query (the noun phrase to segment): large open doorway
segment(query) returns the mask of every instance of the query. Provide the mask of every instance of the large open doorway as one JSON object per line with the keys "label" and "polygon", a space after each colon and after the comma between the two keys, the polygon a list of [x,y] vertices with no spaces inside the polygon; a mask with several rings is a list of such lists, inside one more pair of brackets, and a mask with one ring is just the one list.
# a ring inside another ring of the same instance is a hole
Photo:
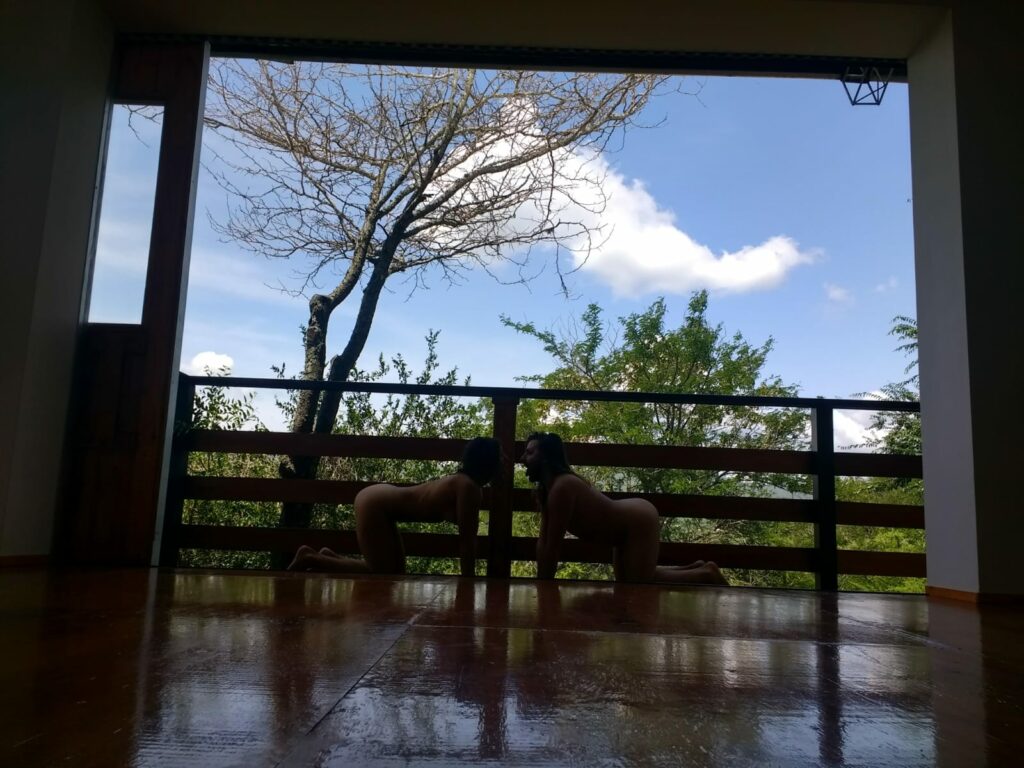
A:
{"label": "large open doorway", "polygon": [[[203,119],[207,127],[205,175],[199,174],[201,212],[191,278],[198,321],[180,364],[192,375],[226,374],[235,360],[217,338],[247,338],[250,347],[263,343],[263,360],[245,360],[241,373],[267,375],[272,366],[285,378],[296,375],[339,382],[380,379],[392,371],[406,384],[412,383],[406,361],[386,354],[378,371],[352,369],[369,338],[370,359],[385,352],[387,333],[415,327],[415,335],[431,332],[426,317],[444,329],[441,307],[451,311],[449,327],[463,328],[461,368],[478,383],[513,386],[517,377],[533,377],[549,388],[562,381],[564,389],[645,391],[661,395],[726,398],[720,402],[666,402],[641,407],[629,418],[649,424],[648,433],[631,433],[629,423],[611,421],[576,436],[581,442],[647,443],[669,449],[740,449],[734,458],[712,466],[680,456],[659,458],[645,469],[624,469],[622,458],[599,460],[594,478],[607,492],[653,494],[669,507],[662,538],[683,559],[700,552],[701,545],[734,568],[743,583],[810,586],[800,571],[822,574],[822,570],[851,573],[848,587],[886,586],[885,578],[868,582],[859,577],[874,573],[886,575],[904,588],[921,585],[899,580],[923,574],[923,540],[912,529],[923,527],[919,481],[910,480],[909,492],[895,480],[862,487],[855,479],[841,480],[837,496],[834,475],[871,474],[870,463],[836,469],[828,458],[830,477],[822,488],[815,467],[825,460],[815,452],[783,469],[776,456],[748,469],[742,450],[801,452],[814,444],[815,451],[873,447],[889,452],[883,438],[903,418],[916,425],[914,414],[874,417],[875,433],[865,431],[873,423],[858,410],[841,410],[842,402],[830,403],[827,421],[810,403],[794,400],[785,414],[776,402],[728,402],[728,398],[820,396],[827,385],[820,384],[809,392],[764,368],[776,331],[760,328],[750,343],[741,337],[742,329],[730,324],[737,335],[730,340],[714,315],[708,317],[708,296],[753,295],[758,312],[779,318],[791,313],[790,327],[811,329],[823,318],[834,321],[853,304],[853,291],[839,279],[795,280],[791,276],[838,254],[822,254],[819,232],[809,231],[799,241],[787,232],[807,227],[793,223],[768,224],[773,210],[796,206],[778,191],[768,203],[769,179],[790,173],[807,173],[823,154],[821,149],[798,145],[784,115],[764,119],[758,129],[788,140],[788,149],[767,158],[779,167],[764,167],[765,151],[739,148],[732,168],[724,168],[718,188],[687,189],[687,202],[706,213],[693,233],[694,219],[676,223],[671,205],[660,204],[654,195],[672,187],[672,176],[684,170],[670,148],[650,138],[671,111],[677,119],[684,103],[706,110],[708,79],[639,75],[631,80],[614,75],[482,70],[403,68],[366,65],[341,66],[314,62],[284,63],[255,59],[215,59]],[[233,454],[206,448],[194,452],[191,470],[186,452],[165,459],[163,474],[152,479],[161,490],[170,487],[171,510],[162,557],[166,564],[265,566],[270,562],[258,554],[273,538],[271,527],[306,528],[312,521],[320,532],[351,528],[351,510],[343,504],[368,481],[416,482],[446,465],[414,463],[411,472],[368,457],[361,467],[349,449],[296,472],[296,452],[276,457],[270,448]],[[323,416],[324,403],[316,391],[299,391],[275,404],[273,396],[251,401],[252,394],[227,394],[223,388],[201,389],[197,398],[189,381],[167,393],[168,400],[178,400],[178,422],[201,428],[233,431],[246,427],[275,431],[359,433],[379,437],[400,435],[454,441],[497,429],[485,416],[496,405],[434,393],[433,410],[418,410],[413,419],[408,399],[385,404],[368,395],[338,399],[335,413]],[[841,201],[852,183],[865,195],[868,183],[878,183],[856,158],[868,147],[880,154],[878,140],[867,135],[861,148],[844,141],[845,153],[832,153],[832,218],[871,219],[877,226],[856,231],[879,236],[877,243],[859,241],[843,244],[851,251],[873,255],[879,264],[861,278],[861,296],[911,289],[908,216],[903,213],[903,263],[889,256],[900,249],[891,234],[899,222],[883,225],[881,211],[892,211],[892,201],[880,203],[874,217]],[[510,424],[519,428],[504,436],[508,455],[514,459],[527,432],[542,428],[572,433],[577,423],[593,421],[605,406],[571,404],[511,411]],[[498,382],[493,365],[471,371],[463,361],[473,361],[504,331],[510,346],[524,337],[536,346],[551,346],[550,326],[560,319],[567,329],[552,374],[540,374],[522,359],[523,350],[497,357]],[[494,521],[486,515],[481,527],[483,552],[495,550],[490,542],[519,540],[522,558],[528,536],[537,534],[525,495],[513,489],[510,467],[503,499],[495,498],[504,532],[494,539]],[[823,333],[815,339],[800,335],[786,339],[791,350],[814,349],[811,377],[823,370],[857,369],[870,354]],[[417,230],[391,253],[392,268],[383,270],[388,285],[369,305],[366,300],[374,275],[374,261],[399,222],[406,184],[420,197],[412,218],[401,225]],[[583,349],[566,319],[574,305],[566,300],[575,299],[580,309],[575,325],[595,340],[588,365],[607,370],[612,361],[631,354],[639,359],[625,365],[650,370],[645,378],[614,370],[601,377],[573,376],[574,356]],[[126,135],[161,127],[164,114],[129,104],[115,109],[114,136]],[[439,566],[431,559],[448,552],[441,528],[414,526],[414,550],[423,549],[417,569],[451,568],[453,560]],[[531,305],[545,310],[562,301],[569,311],[539,319],[512,312],[544,278],[554,282],[554,299]],[[262,485],[262,492],[246,485],[247,479],[266,482],[279,474],[278,465],[291,463],[291,476],[334,483],[335,496],[323,482],[309,499],[295,495],[298,486]],[[445,119],[451,119],[452,136],[439,153],[438,166],[416,191],[414,174],[425,172],[416,154],[445,130]],[[744,229],[708,201],[747,197],[745,211],[761,210],[760,232]],[[437,337],[428,338],[428,363],[443,370],[418,374],[415,383],[450,385],[459,379],[436,355]],[[864,110],[852,111],[836,82],[801,82],[805,87],[830,85],[838,110],[826,120],[863,120]],[[312,296],[339,301],[330,344],[326,341],[329,315],[316,315],[309,302]],[[487,163],[502,165],[501,172],[481,174],[481,181],[452,196],[447,188]],[[869,383],[831,384],[831,394],[845,396],[874,389],[877,394],[891,373]],[[468,111],[476,117],[460,122],[437,106],[458,104],[458,96],[467,92],[467,75],[472,95]],[[904,160],[901,183],[879,184],[903,202],[909,182],[905,143],[893,141]],[[617,333],[630,334],[651,323],[659,325],[650,339],[634,339],[632,348],[615,347]],[[875,468],[882,475],[920,475],[919,460]],[[292,316],[270,310],[244,316],[245,301],[267,300],[276,310],[290,302]],[[765,290],[789,283],[791,294],[773,310],[763,299]],[[641,167],[664,172],[647,184],[621,163],[627,155]],[[679,355],[671,367],[697,366],[698,375],[681,377],[669,372],[657,355]],[[761,97],[767,102],[789,97],[797,81],[757,81],[774,85],[776,93]],[[883,345],[888,318],[907,311],[876,311],[871,323]],[[420,300],[435,281],[452,288],[438,305]],[[606,575],[607,566],[581,564],[566,571],[580,578]],[[164,338],[172,334],[179,349],[181,313],[164,316]],[[660,409],[669,411],[669,421],[703,423],[699,430],[663,429]],[[387,173],[381,173],[386,193],[395,198],[374,199],[373,171],[392,163]],[[455,458],[454,446],[429,450],[421,459]],[[819,193],[807,189],[806,206],[829,199],[827,182]],[[331,374],[331,362],[353,350],[340,376]],[[657,348],[658,335],[673,334],[679,349]],[[370,217],[380,232],[361,242],[360,231]],[[103,333],[131,334],[130,326],[93,326]],[[295,357],[287,341],[298,336],[290,326],[305,329]],[[166,276],[147,283],[156,292],[169,290]],[[584,561],[600,560],[607,556],[598,551],[580,551]],[[491,572],[510,572],[512,555],[496,568],[491,557]],[[557,137],[558,149],[538,148],[538,135],[548,142]],[[351,549],[355,541],[350,535],[329,543]],[[888,537],[884,553],[868,556],[866,552]],[[618,98],[600,121],[591,113]],[[710,344],[704,360],[693,359],[700,344]],[[623,135],[631,123],[648,138]],[[708,128],[696,140],[724,139]],[[891,531],[909,526],[911,533],[891,539]],[[294,529],[285,538],[291,547],[302,533]],[[902,99],[905,121],[905,91],[890,97],[890,103]],[[113,303],[127,303],[128,291],[120,291]],[[816,66],[834,70],[840,63],[828,60]],[[454,298],[460,291],[469,299],[461,308]],[[138,365],[121,364],[139,380]],[[639,142],[640,150],[628,155],[629,140]],[[157,326],[143,319],[135,333]],[[298,508],[299,518],[289,518],[288,504]],[[380,136],[387,131],[393,138],[381,148]],[[138,99],[141,104],[161,101],[151,95]],[[503,307],[499,297],[503,292],[514,298]],[[816,317],[798,315],[794,310],[801,306]],[[706,247],[700,238],[711,238],[719,247]],[[527,291],[507,294],[509,283]],[[525,563],[514,572],[527,575],[531,567]],[[898,159],[874,168],[900,167]],[[445,205],[436,206],[430,200],[448,197]],[[122,421],[130,405],[121,399]],[[232,530],[211,531],[210,526],[226,525]],[[99,483],[98,488],[117,489],[116,484]],[[490,329],[481,320],[485,310],[489,315]],[[157,497],[161,504],[169,491],[160,490]],[[887,78],[899,69],[890,62]],[[356,341],[361,323],[369,327]],[[531,156],[517,163],[516,152]],[[279,516],[276,502],[284,502],[285,509]],[[750,189],[737,189],[744,177]],[[615,316],[622,317],[622,327],[615,328]],[[808,213],[807,220],[829,218]],[[341,308],[349,290],[353,300]],[[238,554],[217,552],[240,547]],[[207,479],[186,477],[197,471]],[[874,501],[876,509],[857,506]],[[669,292],[674,301],[656,297]],[[410,124],[425,134],[408,132]],[[360,248],[374,250],[369,259]],[[375,134],[367,129],[376,118]],[[795,98],[808,99],[807,89]],[[276,324],[268,337],[267,323]],[[112,497],[127,498],[116,489]],[[116,121],[124,116],[127,128]],[[580,102],[572,106],[567,95]]]}

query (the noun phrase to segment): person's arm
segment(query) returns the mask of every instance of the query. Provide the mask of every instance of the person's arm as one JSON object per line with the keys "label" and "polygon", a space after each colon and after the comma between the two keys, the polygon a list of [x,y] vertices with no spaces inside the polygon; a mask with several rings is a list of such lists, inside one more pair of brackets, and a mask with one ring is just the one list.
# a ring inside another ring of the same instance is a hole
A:
{"label": "person's arm", "polygon": [[557,570],[561,548],[567,528],[575,498],[568,483],[564,481],[559,483],[549,492],[546,505],[541,514],[541,527],[537,548],[537,577],[543,579],[553,579]]}
{"label": "person's arm", "polygon": [[479,510],[482,492],[475,484],[467,483],[459,488],[456,501],[456,519],[458,528],[460,563],[460,571],[462,576],[475,576],[476,542],[479,523]]}

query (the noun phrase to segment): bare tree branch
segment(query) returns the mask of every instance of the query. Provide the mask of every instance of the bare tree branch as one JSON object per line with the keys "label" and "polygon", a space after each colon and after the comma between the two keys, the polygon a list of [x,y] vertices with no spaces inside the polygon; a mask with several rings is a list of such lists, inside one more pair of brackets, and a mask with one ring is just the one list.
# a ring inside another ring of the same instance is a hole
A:
{"label": "bare tree branch", "polygon": [[[433,277],[455,283],[464,271],[477,266],[496,276],[498,264],[512,264],[519,274],[509,282],[528,281],[530,257],[538,247],[552,257],[563,292],[566,278],[604,237],[600,215],[605,205],[601,164],[594,161],[621,130],[634,124],[666,78],[645,75],[407,68],[326,63],[222,60],[211,65],[205,125],[216,136],[210,169],[233,203],[228,214],[214,226],[222,235],[265,257],[289,259],[296,267],[297,293],[310,294],[310,317],[305,332],[304,378],[346,380],[363,350],[380,295],[390,276],[409,274],[413,290]],[[337,398],[303,393],[293,413],[292,431],[331,431],[337,412]],[[331,314],[360,289],[358,318],[340,354],[328,360],[328,330]],[[315,477],[316,462],[301,466],[293,457],[284,473]]]}

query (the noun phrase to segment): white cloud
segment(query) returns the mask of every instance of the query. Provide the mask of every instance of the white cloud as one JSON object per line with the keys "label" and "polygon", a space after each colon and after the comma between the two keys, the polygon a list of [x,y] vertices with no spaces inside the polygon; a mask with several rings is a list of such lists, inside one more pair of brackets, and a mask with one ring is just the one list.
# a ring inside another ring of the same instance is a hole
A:
{"label": "white cloud", "polygon": [[289,326],[272,325],[273,330],[266,329],[272,320],[263,321],[259,318],[239,318],[229,323],[218,322],[213,318],[186,317],[183,340],[183,348],[186,352],[211,348],[232,348],[236,371],[241,375],[263,376],[268,374],[267,361],[277,362],[295,355],[301,361],[301,345],[298,330],[289,332]]}
{"label": "white cloud", "polygon": [[840,304],[848,304],[852,303],[853,299],[851,292],[847,289],[838,285],[826,282],[824,285],[825,294],[829,302]]}
{"label": "white cloud", "polygon": [[890,276],[887,280],[875,286],[875,291],[881,293],[895,289],[899,284],[898,279],[894,276]]}
{"label": "white cloud", "polygon": [[744,292],[769,289],[778,285],[794,267],[813,262],[817,254],[802,250],[792,238],[777,234],[756,245],[746,245],[735,251],[716,254],[708,245],[697,242],[677,225],[675,213],[660,206],[640,180],[630,181],[610,167],[604,157],[588,159],[576,156],[569,162],[590,165],[588,172],[600,184],[576,204],[567,204],[560,218],[567,220],[578,220],[600,231],[587,254],[587,242],[580,238],[575,242],[577,266],[602,280],[618,295],[634,298],[651,293],[684,293],[705,288],[725,292]]}
{"label": "white cloud", "polygon": [[[871,428],[871,422],[877,412],[866,410],[850,410],[846,411],[836,410],[833,415],[834,433],[834,446],[836,450],[868,451],[870,448],[854,447],[882,438],[887,433],[887,429],[877,430]],[[880,389],[858,396],[863,399],[884,399],[884,394]]]}
{"label": "white cloud", "polygon": [[[871,412],[865,411],[835,411],[833,415],[834,435],[834,449],[842,450],[865,443],[876,436],[876,432],[869,427]],[[863,448],[856,448],[852,450],[867,450]]]}
{"label": "white cloud", "polygon": [[758,245],[747,245],[735,251],[716,254],[706,245],[697,242],[675,224],[675,213],[661,207],[639,180],[628,181],[620,174],[608,168],[602,157],[596,161],[606,171],[603,186],[608,202],[599,220],[607,233],[606,239],[595,246],[584,263],[582,255],[577,258],[582,269],[598,276],[618,294],[633,297],[655,292],[684,293],[704,288],[728,292],[742,292],[768,289],[777,286],[793,268],[813,261],[816,254],[801,250],[794,239],[776,234]]}
{"label": "white cloud", "polygon": [[[677,224],[675,211],[661,207],[639,179],[629,179],[611,167],[606,157],[584,149],[576,153],[563,148],[534,162],[502,173],[481,176],[460,189],[446,205],[466,205],[496,195],[516,199],[519,190],[532,188],[535,179],[555,179],[557,190],[519,206],[506,222],[500,213],[493,225],[504,235],[524,234],[555,221],[561,246],[569,248],[574,265],[608,285],[616,294],[634,297],[655,293],[683,294],[703,288],[726,292],[746,292],[776,288],[795,267],[813,262],[818,254],[800,247],[794,238],[778,232],[765,231],[762,238],[729,252],[697,241]],[[538,125],[535,109],[525,101],[510,100],[494,117],[506,137],[478,145],[465,144],[445,160],[443,169],[428,191],[434,197],[464,179],[472,170],[546,144],[548,134]],[[267,265],[254,257],[252,263],[240,265],[233,259],[229,276],[216,264],[211,266],[195,258],[191,285],[267,300],[275,293],[263,284],[276,282]],[[466,239],[465,228],[449,224],[438,214],[435,227],[420,234],[442,248],[473,247],[477,238]],[[476,257],[490,268],[501,270],[494,254],[478,253]],[[588,230],[596,235],[591,243],[581,230]]]}
{"label": "white cloud", "polygon": [[[461,196],[470,200],[493,194],[493,188],[520,188],[531,176],[556,174],[559,188],[554,194],[522,205],[504,228],[506,234],[532,232],[539,222],[558,221],[563,245],[572,250],[575,266],[605,282],[618,295],[634,297],[652,293],[685,293],[704,288],[727,292],[765,290],[777,286],[794,267],[815,261],[817,253],[801,249],[793,238],[776,234],[757,244],[716,254],[709,246],[699,243],[677,225],[674,211],[662,208],[640,180],[629,180],[611,167],[604,156],[586,152],[574,153],[564,150],[556,154],[552,165],[546,158],[536,163],[536,167],[518,167],[508,172],[499,180],[485,178],[468,186]],[[523,150],[511,140],[490,147],[487,155],[466,157],[448,176],[454,180],[467,169]],[[434,233],[437,242],[458,241],[458,233],[440,230]],[[440,181],[437,187],[444,188],[446,180]]]}
{"label": "white cloud", "polygon": [[231,356],[213,351],[204,351],[195,355],[188,364],[183,368],[187,374],[199,376],[206,375],[208,369],[212,375],[221,375],[222,369],[226,369],[226,374],[229,376],[234,367],[234,361]]}

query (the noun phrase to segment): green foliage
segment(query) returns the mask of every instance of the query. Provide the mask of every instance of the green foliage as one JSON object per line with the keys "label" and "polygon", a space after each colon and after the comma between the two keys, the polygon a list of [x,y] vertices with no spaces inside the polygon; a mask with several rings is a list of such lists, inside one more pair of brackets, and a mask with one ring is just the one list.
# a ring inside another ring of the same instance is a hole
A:
{"label": "green foliage", "polygon": [[[878,412],[873,415],[870,427],[881,436],[869,440],[864,446],[883,453],[921,455],[922,447],[920,415],[916,413],[892,412]],[[905,316],[895,316],[889,333],[902,341],[895,350],[903,352],[911,358],[904,371],[910,376],[902,381],[889,383],[881,387],[881,396],[871,395],[879,399],[911,401],[919,401],[919,375],[917,371],[917,344],[918,332],[916,320]]]}
{"label": "green foliage", "polygon": [[[266,428],[258,418],[253,401],[254,393],[246,393],[236,398],[231,397],[223,386],[200,387],[193,402],[192,426],[197,429],[224,430],[237,430],[252,429],[266,432]],[[207,368],[204,372],[206,376],[230,376],[230,368],[222,367],[216,371]]]}
{"label": "green foliage", "polygon": [[[839,477],[836,482],[837,500],[883,504],[923,505],[923,485],[921,479],[902,479]],[[839,526],[837,533],[839,549],[881,552],[898,552],[925,553],[925,531],[920,529],[891,528],[864,526]],[[924,592],[924,579],[852,575],[843,575],[841,579],[841,588],[845,590],[868,591]],[[894,452],[884,448],[882,452]]]}
{"label": "green foliage", "polygon": [[[894,478],[838,478],[836,491],[838,500],[846,501],[912,505],[924,505],[922,479]],[[875,412],[870,425],[877,435],[861,445],[879,453],[920,455],[922,451],[920,414],[897,412]],[[889,552],[909,552],[922,553],[926,550],[924,530],[841,525],[837,534],[840,549]],[[916,321],[907,316],[896,316],[889,334],[898,338],[901,342],[897,348],[911,358],[905,370],[909,378],[882,386],[882,399],[915,401],[919,399],[916,351],[918,331]],[[848,575],[841,577],[841,588],[851,590],[911,592],[923,592],[924,579]]]}
{"label": "green foliage", "polygon": [[[762,372],[773,344],[770,338],[759,346],[748,343],[739,332],[731,335],[707,320],[708,295],[704,291],[691,296],[686,315],[678,328],[667,328],[665,300],[659,299],[643,312],[620,318],[614,332],[602,319],[600,307],[591,304],[574,327],[562,334],[503,318],[505,325],[538,340],[557,363],[553,372],[522,378],[546,388],[665,392],[767,396],[796,396],[797,388]],[[559,432],[568,441],[779,449],[807,448],[805,415],[796,411],[705,406],[533,401],[520,407],[520,437],[536,429]],[[581,472],[602,490],[739,496],[806,495],[810,489],[806,478],[714,472],[584,467]],[[663,522],[663,541],[805,547],[813,546],[813,528],[810,524],[670,519]],[[923,504],[921,480],[837,478],[837,495],[840,500],[913,505]],[[840,548],[874,551],[924,552],[924,536],[921,530],[843,526],[838,531]],[[864,446],[879,452],[921,454],[919,415],[878,411],[871,425],[879,436]],[[811,574],[733,569],[728,575],[734,584],[807,588],[814,584]],[[922,591],[921,579],[842,576],[842,589],[880,591]],[[910,378],[882,387],[883,399],[917,400],[916,359],[907,366]],[[892,332],[903,343],[897,348],[911,355],[916,352],[917,327],[912,318],[896,317]],[[558,576],[609,579],[609,567],[566,563]],[[516,515],[514,535],[537,535],[536,517]]]}
{"label": "green foliage", "polygon": [[[256,412],[253,392],[232,397],[226,387],[200,387],[193,402],[192,424],[195,429],[267,431]],[[227,500],[186,500],[183,510],[183,523],[190,524],[236,526],[272,526],[276,524],[278,509],[277,504]],[[215,477],[277,477],[277,460],[272,456],[198,452],[190,454],[188,467],[189,475]],[[266,553],[188,550],[181,553],[178,561],[182,566],[236,568],[269,568],[269,559]],[[207,369],[205,375],[228,375],[231,371],[223,368],[215,372]]]}
{"label": "green foliage", "polygon": [[[602,320],[599,306],[591,304],[576,329],[561,336],[537,329],[532,323],[517,323],[503,317],[505,325],[539,340],[558,366],[550,374],[521,377],[544,388],[761,396],[797,396],[797,388],[774,376],[763,376],[762,369],[774,343],[770,338],[760,346],[751,345],[738,333],[728,337],[721,325],[711,326],[707,319],[707,293],[702,291],[691,296],[687,314],[679,328],[666,329],[667,306],[660,298],[645,311],[620,318],[616,334]],[[554,401],[520,409],[519,430],[522,435],[537,427],[548,428],[572,440],[641,444],[758,448],[789,448],[805,444],[805,416],[792,410],[696,405]],[[655,470],[622,472],[614,469],[602,477],[607,489],[736,495],[738,490],[749,491],[766,482],[796,491],[787,477],[745,478],[732,473]]]}

